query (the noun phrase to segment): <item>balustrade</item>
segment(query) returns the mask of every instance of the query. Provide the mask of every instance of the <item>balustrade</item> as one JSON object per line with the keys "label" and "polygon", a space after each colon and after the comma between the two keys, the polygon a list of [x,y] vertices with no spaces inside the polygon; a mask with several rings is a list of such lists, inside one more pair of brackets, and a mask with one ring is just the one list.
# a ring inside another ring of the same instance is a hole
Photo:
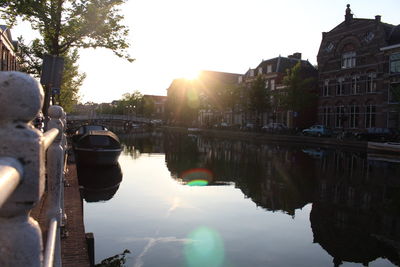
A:
{"label": "balustrade", "polygon": [[[50,106],[49,111],[50,120],[47,126],[48,131],[44,133],[34,128],[31,122],[43,105],[43,91],[39,83],[29,75],[18,72],[0,72],[0,189],[0,266],[28,266],[32,267],[47,266],[61,266],[60,239],[59,228],[63,212],[61,213],[64,170],[64,158],[66,146],[64,131],[65,122],[61,118],[66,115],[60,106]],[[30,215],[32,208],[40,201],[45,189],[46,178],[45,174],[47,174],[48,199],[51,207],[48,212],[49,230],[47,241],[46,255],[43,254],[42,234],[39,225]],[[45,160],[47,150],[47,164]]]}

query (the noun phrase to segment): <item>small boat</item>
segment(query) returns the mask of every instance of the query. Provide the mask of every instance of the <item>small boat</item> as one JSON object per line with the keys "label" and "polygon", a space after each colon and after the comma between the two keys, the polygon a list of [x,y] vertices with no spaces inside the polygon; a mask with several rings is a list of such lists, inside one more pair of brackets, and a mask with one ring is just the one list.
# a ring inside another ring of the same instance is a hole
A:
{"label": "small boat", "polygon": [[77,164],[92,165],[114,165],[118,163],[118,159],[122,150],[122,148],[118,137],[112,132],[108,130],[89,130],[89,131],[77,137],[73,136],[73,148],[75,156],[75,160]]}
{"label": "small boat", "polygon": [[382,152],[393,153],[399,153],[400,155],[400,143],[394,142],[387,142],[383,143],[375,142],[368,142],[368,150],[378,150]]}

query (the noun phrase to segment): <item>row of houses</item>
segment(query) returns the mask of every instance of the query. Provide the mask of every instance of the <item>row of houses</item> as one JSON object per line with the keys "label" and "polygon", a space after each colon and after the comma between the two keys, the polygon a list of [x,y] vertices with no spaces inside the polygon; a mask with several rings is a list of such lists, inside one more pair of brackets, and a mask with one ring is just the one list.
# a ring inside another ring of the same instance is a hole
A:
{"label": "row of houses", "polygon": [[[203,71],[195,82],[182,79],[174,80],[167,90],[169,106],[167,110],[167,116],[171,122],[181,123],[185,120],[179,113],[188,111],[184,103],[177,101],[176,95],[189,96],[197,95],[198,106],[196,115],[190,123],[200,126],[206,126],[212,123],[224,122],[241,126],[256,123],[262,125],[271,122],[280,122],[292,128],[298,127],[302,128],[314,123],[323,124],[331,128],[355,131],[363,131],[368,128],[375,127],[400,128],[399,108],[400,92],[400,25],[395,26],[381,21],[381,16],[377,16],[373,19],[354,18],[349,5],[347,5],[344,21],[328,32],[323,32],[320,46],[317,57],[318,66],[314,67],[307,61],[301,59],[301,53],[295,53],[287,57],[279,56],[275,58],[264,60],[255,68],[250,68],[246,73],[241,74],[207,71]],[[283,109],[278,105],[274,105],[264,112],[249,112],[248,105],[249,100],[245,92],[258,77],[262,77],[265,82],[266,91],[285,92],[286,85],[283,81],[289,69],[293,68],[297,63],[305,72],[304,79],[314,77],[317,82],[315,93],[317,99],[308,103],[308,108],[301,111],[297,110]],[[231,106],[221,103],[222,109],[215,102],[223,92],[219,89],[228,86],[236,86],[241,88],[241,103]]]}
{"label": "row of houses", "polygon": [[18,65],[16,53],[17,49],[17,41],[14,41],[12,38],[10,29],[6,26],[4,25],[0,25],[0,71],[13,71],[18,70]]}

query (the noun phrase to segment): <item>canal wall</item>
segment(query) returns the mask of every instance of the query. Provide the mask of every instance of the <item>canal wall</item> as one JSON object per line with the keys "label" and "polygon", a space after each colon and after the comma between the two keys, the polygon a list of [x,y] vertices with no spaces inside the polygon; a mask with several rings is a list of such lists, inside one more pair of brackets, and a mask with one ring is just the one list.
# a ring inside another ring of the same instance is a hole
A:
{"label": "canal wall", "polygon": [[210,137],[222,138],[236,140],[262,142],[277,142],[295,145],[332,148],[338,147],[345,148],[352,150],[363,151],[367,151],[367,143],[369,142],[364,141],[341,139],[329,137],[316,137],[296,135],[275,134],[271,134],[259,132],[243,131],[222,130],[194,128],[190,130],[187,129],[189,128],[164,126],[159,128],[163,130],[163,131],[180,132],[180,133],[193,134]]}

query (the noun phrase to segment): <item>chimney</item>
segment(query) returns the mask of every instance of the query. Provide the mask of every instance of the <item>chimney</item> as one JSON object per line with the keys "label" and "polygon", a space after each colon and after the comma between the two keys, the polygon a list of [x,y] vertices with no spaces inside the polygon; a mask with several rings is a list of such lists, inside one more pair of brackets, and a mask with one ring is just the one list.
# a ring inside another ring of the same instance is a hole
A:
{"label": "chimney", "polygon": [[324,39],[327,34],[326,32],[322,32],[322,39]]}
{"label": "chimney", "polygon": [[293,55],[289,55],[288,58],[301,60],[302,54],[298,52],[294,53]]}
{"label": "chimney", "polygon": [[375,18],[375,22],[380,23],[381,21],[381,16],[380,15],[376,15]]}
{"label": "chimney", "polygon": [[350,4],[347,4],[347,6],[345,16],[345,22],[347,23],[351,22],[353,18],[353,14],[351,13]]}

